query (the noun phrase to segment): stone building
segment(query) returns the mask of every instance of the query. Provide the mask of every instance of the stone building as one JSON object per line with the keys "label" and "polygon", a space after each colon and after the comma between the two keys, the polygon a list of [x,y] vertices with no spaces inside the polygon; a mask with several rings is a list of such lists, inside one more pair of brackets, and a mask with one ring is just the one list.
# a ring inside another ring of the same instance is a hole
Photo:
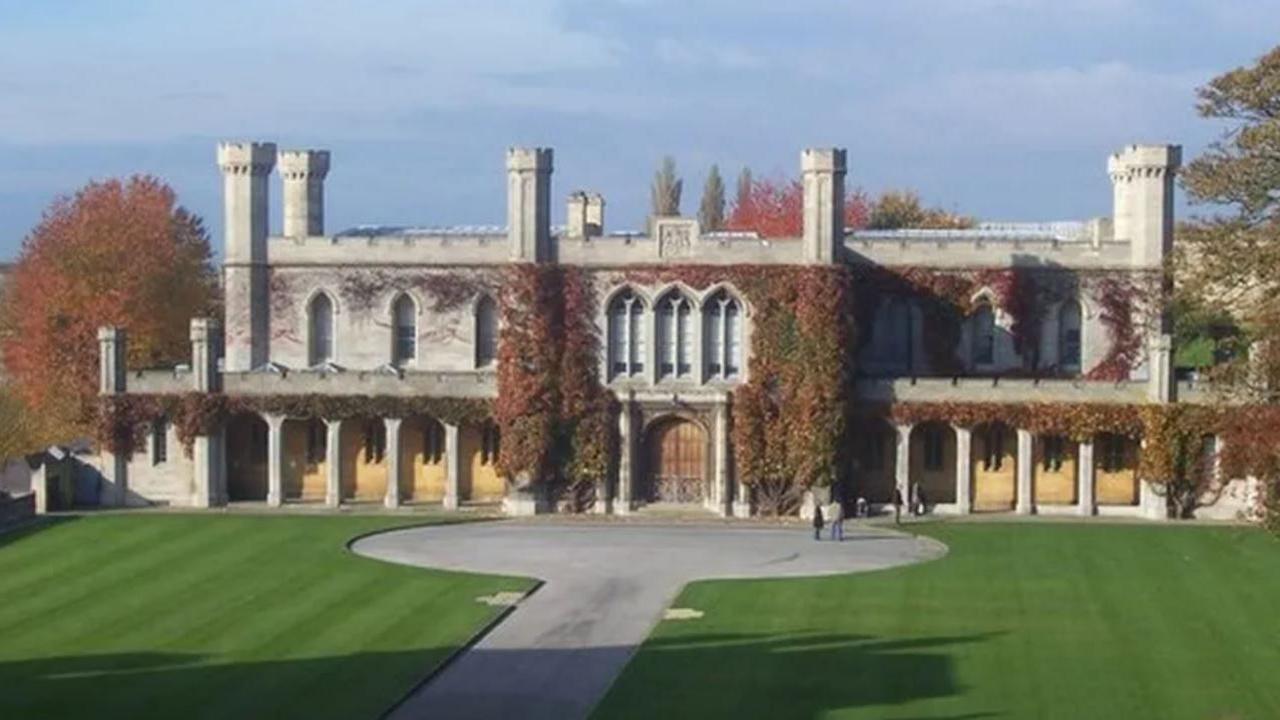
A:
{"label": "stone building", "polygon": [[[508,226],[423,228],[364,226],[330,235],[324,224],[324,183],[331,166],[328,151],[278,149],[271,143],[223,143],[216,149],[225,202],[225,318],[191,320],[191,366],[163,369],[124,368],[125,329],[102,328],[100,338],[103,395],[217,393],[230,397],[294,396],[494,399],[501,316],[497,291],[476,278],[519,262],[575,266],[590,275],[596,296],[600,378],[617,402],[617,468],[596,492],[595,510],[623,514],[656,503],[681,503],[729,516],[752,512],[749,483],[735,476],[731,438],[734,390],[752,374],[753,299],[729,281],[698,284],[641,281],[629,268],[847,265],[862,272],[919,270],[982,279],[994,269],[1032,270],[1055,290],[1035,313],[1014,316],[1000,288],[972,285],[953,327],[940,334],[929,309],[913,296],[871,296],[856,352],[855,404],[970,402],[1033,403],[1169,403],[1198,389],[1175,386],[1161,308],[1129,309],[1128,363],[1106,378],[1093,370],[1117,357],[1114,312],[1095,277],[1157,274],[1172,247],[1174,177],[1180,162],[1179,146],[1133,144],[1106,162],[1114,196],[1112,217],[1079,222],[987,224],[968,230],[845,231],[843,209],[846,155],[841,149],[808,149],[800,155],[804,197],[802,237],[766,239],[751,232],[704,232],[691,217],[656,217],[642,234],[610,231],[603,197],[586,191],[569,194],[565,226],[552,226],[552,150],[514,147],[506,152]],[[157,417],[136,452],[102,455],[102,469],[113,503],[161,503],[203,507],[243,500],[268,504],[376,502],[388,505],[505,502],[509,512],[531,512],[543,505],[500,475],[495,464],[502,439],[493,421],[414,416],[302,417],[279,411],[239,417],[198,434],[185,451],[171,422]],[[1163,499],[1136,476],[1140,439],[1106,433],[1076,441],[994,421],[975,427],[945,422],[895,423],[880,419],[852,428],[847,492],[882,506],[897,486],[907,496],[918,487],[935,513],[1009,512],[1164,516]],[[274,233],[268,221],[273,169],[282,180],[283,228]],[[1209,512],[1232,516],[1247,502],[1242,485]],[[937,363],[939,337],[946,337],[948,363]]]}

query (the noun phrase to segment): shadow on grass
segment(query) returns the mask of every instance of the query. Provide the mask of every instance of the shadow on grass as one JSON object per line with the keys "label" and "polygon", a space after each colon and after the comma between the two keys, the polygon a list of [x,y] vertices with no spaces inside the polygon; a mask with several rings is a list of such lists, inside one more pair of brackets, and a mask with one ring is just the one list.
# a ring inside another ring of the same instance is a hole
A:
{"label": "shadow on grass", "polygon": [[80,519],[78,515],[40,515],[20,525],[0,531],[0,549],[45,530]]}
{"label": "shadow on grass", "polygon": [[194,653],[147,652],[50,657],[0,662],[0,718],[199,718],[203,719],[278,718],[375,718],[388,711],[413,684],[455,648],[416,651],[355,653],[341,656],[252,661],[231,661]]}
{"label": "shadow on grass", "polygon": [[[862,708],[871,712],[867,717],[908,719],[918,716],[897,707],[916,700],[938,699],[964,695],[965,688],[956,681],[949,647],[990,640],[999,633],[895,639],[867,636],[814,632],[782,635],[699,635],[653,639],[645,645],[597,709],[596,718],[667,717],[814,718],[829,712]],[[962,718],[995,717],[999,712],[979,711],[945,717]]]}
{"label": "shadow on grass", "polygon": [[[0,718],[37,718],[370,718],[382,716],[569,718],[583,716],[595,697],[582,697],[573,677],[623,660],[629,648],[601,647],[570,650],[471,650],[485,666],[539,668],[552,676],[534,694],[492,676],[446,684],[425,703],[411,700],[396,713],[389,710],[456,647],[270,660],[233,660],[193,653],[145,652],[36,658],[0,662]],[[834,711],[860,708],[878,718],[919,718],[900,706],[909,702],[962,695],[947,648],[987,640],[991,635],[889,639],[866,636],[812,633],[787,635],[707,635],[653,640],[632,662],[596,712],[595,717],[812,718]],[[969,712],[952,718],[994,717],[998,712]],[[426,683],[431,689],[444,675]]]}

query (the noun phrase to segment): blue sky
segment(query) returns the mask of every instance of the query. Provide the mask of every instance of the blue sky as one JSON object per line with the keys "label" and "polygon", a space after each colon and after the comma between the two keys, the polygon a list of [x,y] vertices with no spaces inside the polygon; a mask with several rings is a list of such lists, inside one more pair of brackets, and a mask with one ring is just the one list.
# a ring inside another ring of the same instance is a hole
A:
{"label": "blue sky", "polygon": [[1179,141],[1194,156],[1220,129],[1194,114],[1194,88],[1225,69],[1249,63],[1280,40],[1280,0],[881,0],[877,3],[806,0],[460,0],[341,2],[334,0],[112,0],[0,0],[0,259],[12,258],[50,200],[92,179],[148,171],[175,185],[183,203],[205,217],[220,247],[220,184],[213,157],[217,140],[248,138],[334,151],[326,203],[330,231],[356,224],[501,224],[504,220],[503,149],[516,143],[555,147],[554,221],[562,221],[564,196],[578,187],[604,192],[610,228],[639,227],[646,211],[648,182],[662,154],[674,155],[686,180],[685,210],[693,211],[706,169],[714,162],[731,178],[744,163],[761,175],[794,175],[804,146],[837,145],[849,148],[850,182],[873,192],[888,187],[916,187],[928,201],[993,220],[1075,219],[1109,213],[1105,154],[1129,141]]}

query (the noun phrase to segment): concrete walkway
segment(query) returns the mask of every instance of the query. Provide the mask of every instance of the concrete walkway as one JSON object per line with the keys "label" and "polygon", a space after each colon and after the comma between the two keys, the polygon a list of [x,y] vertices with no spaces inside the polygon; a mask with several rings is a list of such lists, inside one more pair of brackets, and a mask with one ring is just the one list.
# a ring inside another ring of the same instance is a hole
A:
{"label": "concrete walkway", "polygon": [[557,523],[515,521],[415,528],[372,535],[353,544],[356,554],[416,566],[540,578],[545,584],[521,602],[510,615],[397,708],[391,718],[554,718],[562,720],[586,717],[686,583],[696,579],[799,576],[857,572],[907,564],[941,556],[947,549],[937,542],[881,529],[850,530],[844,543],[813,542],[810,530],[714,526]]}

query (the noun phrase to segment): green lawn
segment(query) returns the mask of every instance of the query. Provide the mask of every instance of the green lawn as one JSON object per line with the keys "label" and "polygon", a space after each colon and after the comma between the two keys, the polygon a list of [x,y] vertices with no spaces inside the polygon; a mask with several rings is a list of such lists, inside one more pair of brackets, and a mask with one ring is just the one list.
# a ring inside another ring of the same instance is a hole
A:
{"label": "green lawn", "polygon": [[1059,524],[971,523],[927,526],[924,531],[950,545],[950,556],[927,564],[868,574],[804,580],[702,582],[689,586],[675,604],[706,611],[702,620],[662,622],[596,711],[599,718],[753,717],[928,718],[1280,718],[1280,541],[1253,529]]}
{"label": "green lawn", "polygon": [[71,518],[28,532],[0,536],[0,718],[369,718],[378,716],[498,612],[473,598],[496,591],[528,588],[529,581],[430,571],[381,563],[349,554],[344,544],[356,535],[407,523],[404,519],[350,516],[294,516],[132,515]]}

